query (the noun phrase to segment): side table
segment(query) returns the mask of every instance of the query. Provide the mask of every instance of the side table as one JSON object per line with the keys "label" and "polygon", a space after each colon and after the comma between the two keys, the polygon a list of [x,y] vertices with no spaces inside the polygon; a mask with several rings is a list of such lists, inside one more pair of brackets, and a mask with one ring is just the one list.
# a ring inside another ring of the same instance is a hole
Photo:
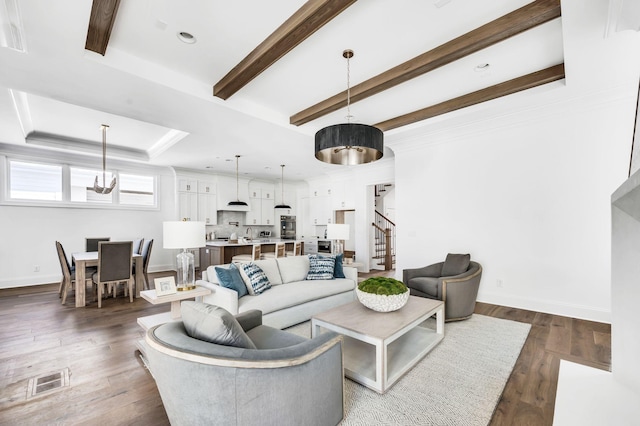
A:
{"label": "side table", "polygon": [[157,296],[155,289],[140,292],[141,297],[153,304],[171,303],[171,308],[170,312],[147,316],[138,318],[137,322],[145,331],[154,326],[175,320],[181,318],[180,305],[181,301],[194,298],[199,298],[203,296],[211,294],[211,290],[206,288],[197,286],[194,290],[180,291],[174,294],[162,296]]}
{"label": "side table", "polygon": [[[162,296],[157,296],[155,289],[140,292],[141,297],[153,304],[171,303],[171,311],[163,313],[137,318],[137,323],[146,331],[154,326],[177,320],[181,317],[181,309],[180,305],[181,301],[194,298],[197,300],[204,296],[211,294],[211,290],[198,286],[194,290],[180,291],[174,294]],[[139,339],[136,344],[140,352],[143,363],[147,366],[146,355],[146,348],[144,339]]]}

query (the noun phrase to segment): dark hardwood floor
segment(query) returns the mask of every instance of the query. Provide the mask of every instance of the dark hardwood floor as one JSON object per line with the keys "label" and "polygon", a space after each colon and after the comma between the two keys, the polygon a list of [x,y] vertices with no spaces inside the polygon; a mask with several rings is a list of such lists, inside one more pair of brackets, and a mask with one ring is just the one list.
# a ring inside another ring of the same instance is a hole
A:
{"label": "dark hardwood floor", "polygon": [[[94,301],[84,308],[74,308],[72,293],[65,306],[60,304],[56,284],[0,291],[0,425],[94,424],[109,425],[160,425],[169,424],[155,383],[137,356],[135,342],[144,335],[136,321],[137,317],[168,311],[169,305],[152,305],[140,298],[131,303],[123,297],[106,300],[99,311]],[[560,359],[564,359],[603,369],[610,369],[610,325],[494,305],[478,303],[475,313],[532,324],[531,330],[491,421],[491,425],[552,425]],[[26,400],[29,378],[59,371],[66,368],[70,371],[70,386]]]}

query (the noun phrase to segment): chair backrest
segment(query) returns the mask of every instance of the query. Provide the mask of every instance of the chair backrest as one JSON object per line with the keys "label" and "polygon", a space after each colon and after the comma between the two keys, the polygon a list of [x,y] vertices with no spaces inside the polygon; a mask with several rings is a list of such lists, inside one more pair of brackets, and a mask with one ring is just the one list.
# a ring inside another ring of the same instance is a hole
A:
{"label": "chair backrest", "polygon": [[131,279],[132,275],[132,241],[126,241],[122,242],[100,242],[98,246],[98,276],[100,282],[106,282],[119,281]]}
{"label": "chair backrest", "polygon": [[56,248],[60,263],[62,272],[65,279],[66,279],[70,278],[71,274],[71,268],[66,257],[62,244],[58,241],[56,241]]}
{"label": "chair backrest", "polygon": [[260,260],[261,256],[261,244],[253,244],[252,253],[252,259],[255,260]]}
{"label": "chair backrest", "polygon": [[285,255],[285,248],[286,246],[284,242],[279,242],[281,243],[276,243],[275,250],[275,257],[284,257]]}
{"label": "chair backrest", "polygon": [[145,241],[144,238],[139,238],[141,239],[135,239],[133,242],[133,253],[136,254],[141,254],[142,256],[143,245]]}
{"label": "chair backrest", "polygon": [[154,239],[149,239],[151,240],[145,240],[143,246],[141,254],[142,255],[143,263],[143,268],[144,272],[146,272],[148,267],[150,256],[152,249]]}
{"label": "chair backrest", "polygon": [[98,246],[99,242],[108,241],[110,241],[110,237],[104,237],[100,238],[86,238],[86,251],[89,252],[98,251]]}
{"label": "chair backrest", "polygon": [[294,243],[294,248],[293,253],[294,251],[294,256],[300,256],[302,253],[302,242],[298,241]]}

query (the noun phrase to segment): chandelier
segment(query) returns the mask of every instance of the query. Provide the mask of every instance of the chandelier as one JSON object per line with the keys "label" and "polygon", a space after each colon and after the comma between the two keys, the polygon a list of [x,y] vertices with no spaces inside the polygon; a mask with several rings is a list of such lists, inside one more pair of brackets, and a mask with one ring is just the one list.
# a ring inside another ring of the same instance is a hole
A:
{"label": "chandelier", "polygon": [[106,133],[109,126],[105,124],[101,125],[102,133],[102,186],[99,185],[99,175],[96,176],[93,189],[96,193],[103,194],[110,194],[116,185],[116,177],[114,176],[109,187],[106,186]]}

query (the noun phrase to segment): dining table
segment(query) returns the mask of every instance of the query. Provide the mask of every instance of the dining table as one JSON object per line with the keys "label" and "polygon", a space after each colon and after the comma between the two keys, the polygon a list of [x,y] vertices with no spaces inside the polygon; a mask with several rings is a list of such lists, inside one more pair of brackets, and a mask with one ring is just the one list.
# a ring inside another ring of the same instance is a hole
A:
{"label": "dining table", "polygon": [[[98,251],[92,251],[90,252],[78,252],[72,254],[72,258],[75,265],[76,284],[75,299],[75,307],[84,307],[86,304],[86,292],[85,277],[86,267],[98,266]],[[134,253],[132,257],[135,265],[135,297],[140,297],[140,291],[144,285],[143,270],[143,263],[141,254]]]}

